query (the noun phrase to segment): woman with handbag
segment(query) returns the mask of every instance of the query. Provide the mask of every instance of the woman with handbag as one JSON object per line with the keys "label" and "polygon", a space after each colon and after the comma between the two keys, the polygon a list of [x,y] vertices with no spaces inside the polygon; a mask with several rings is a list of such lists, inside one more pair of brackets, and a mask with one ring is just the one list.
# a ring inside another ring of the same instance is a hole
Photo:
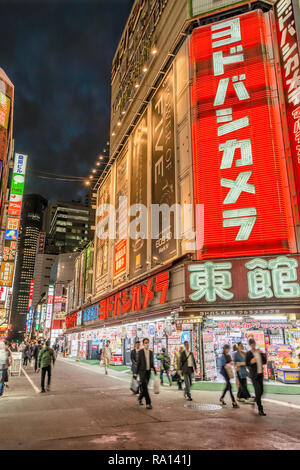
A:
{"label": "woman with handbag", "polygon": [[224,378],[226,382],[226,385],[221,397],[220,396],[220,401],[222,405],[226,405],[224,398],[227,392],[228,390],[229,392],[231,397],[232,403],[233,408],[239,408],[232,391],[232,387],[231,384],[230,379],[234,377],[232,366],[233,366],[233,362],[231,357],[229,353],[230,349],[230,346],[226,343],[223,347],[223,353],[221,359],[221,369],[220,373]]}

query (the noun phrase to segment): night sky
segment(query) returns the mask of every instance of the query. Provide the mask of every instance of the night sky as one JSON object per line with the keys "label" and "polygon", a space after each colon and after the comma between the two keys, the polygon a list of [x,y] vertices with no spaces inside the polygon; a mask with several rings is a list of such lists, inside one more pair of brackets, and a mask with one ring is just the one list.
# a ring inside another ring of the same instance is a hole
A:
{"label": "night sky", "polygon": [[25,193],[38,193],[48,199],[72,200],[85,197],[86,187],[81,183],[74,183],[41,179],[36,177],[37,170],[45,170],[59,174],[88,177],[97,157],[109,139],[110,95],[110,77],[112,60],[134,0],[5,0],[0,0],[1,14],[1,33],[0,64],[15,86],[14,127],[15,151],[28,154],[29,159]]}

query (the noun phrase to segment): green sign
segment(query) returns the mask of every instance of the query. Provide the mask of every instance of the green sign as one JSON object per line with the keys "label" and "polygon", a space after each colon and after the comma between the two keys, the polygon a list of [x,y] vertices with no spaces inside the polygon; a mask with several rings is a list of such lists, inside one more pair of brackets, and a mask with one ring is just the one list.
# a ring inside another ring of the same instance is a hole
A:
{"label": "green sign", "polygon": [[24,182],[25,178],[24,175],[13,173],[12,180],[11,193],[13,194],[22,195],[24,190]]}

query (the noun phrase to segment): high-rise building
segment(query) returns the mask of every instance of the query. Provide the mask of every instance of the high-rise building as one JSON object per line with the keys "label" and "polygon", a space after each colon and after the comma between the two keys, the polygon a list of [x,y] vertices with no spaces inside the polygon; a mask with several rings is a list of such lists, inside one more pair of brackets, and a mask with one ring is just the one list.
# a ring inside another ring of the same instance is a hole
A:
{"label": "high-rise building", "polygon": [[11,319],[14,335],[21,335],[25,332],[26,318],[28,311],[29,298],[31,282],[34,278],[34,272],[37,250],[37,244],[40,232],[42,228],[43,213],[47,206],[47,201],[40,195],[33,194],[24,196],[23,203],[17,252],[17,257],[13,290],[13,297]]}
{"label": "high-rise building", "polygon": [[55,201],[50,203],[45,212],[44,231],[47,233],[48,243],[51,239],[58,253],[66,253],[75,251],[79,248],[83,247],[89,240],[90,236],[89,230],[90,224],[90,213],[87,207],[77,202],[69,202]]}

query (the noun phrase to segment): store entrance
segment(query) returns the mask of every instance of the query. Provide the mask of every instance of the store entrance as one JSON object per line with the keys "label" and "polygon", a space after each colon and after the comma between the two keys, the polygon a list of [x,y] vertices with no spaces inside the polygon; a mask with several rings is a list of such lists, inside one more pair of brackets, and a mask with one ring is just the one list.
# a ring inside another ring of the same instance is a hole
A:
{"label": "store entrance", "polygon": [[250,338],[254,338],[259,349],[266,353],[267,357],[267,364],[264,368],[264,376],[265,380],[296,384],[300,382],[300,330],[295,323],[289,322],[286,318],[280,319],[278,317],[272,318],[264,318],[242,319],[238,317],[233,317],[215,318],[211,317],[204,320],[203,328],[204,380],[211,381],[224,381],[220,373],[222,352],[225,344],[230,344],[230,353],[233,359],[234,353],[234,347],[238,342],[242,342],[245,351],[249,350],[248,342]]}

